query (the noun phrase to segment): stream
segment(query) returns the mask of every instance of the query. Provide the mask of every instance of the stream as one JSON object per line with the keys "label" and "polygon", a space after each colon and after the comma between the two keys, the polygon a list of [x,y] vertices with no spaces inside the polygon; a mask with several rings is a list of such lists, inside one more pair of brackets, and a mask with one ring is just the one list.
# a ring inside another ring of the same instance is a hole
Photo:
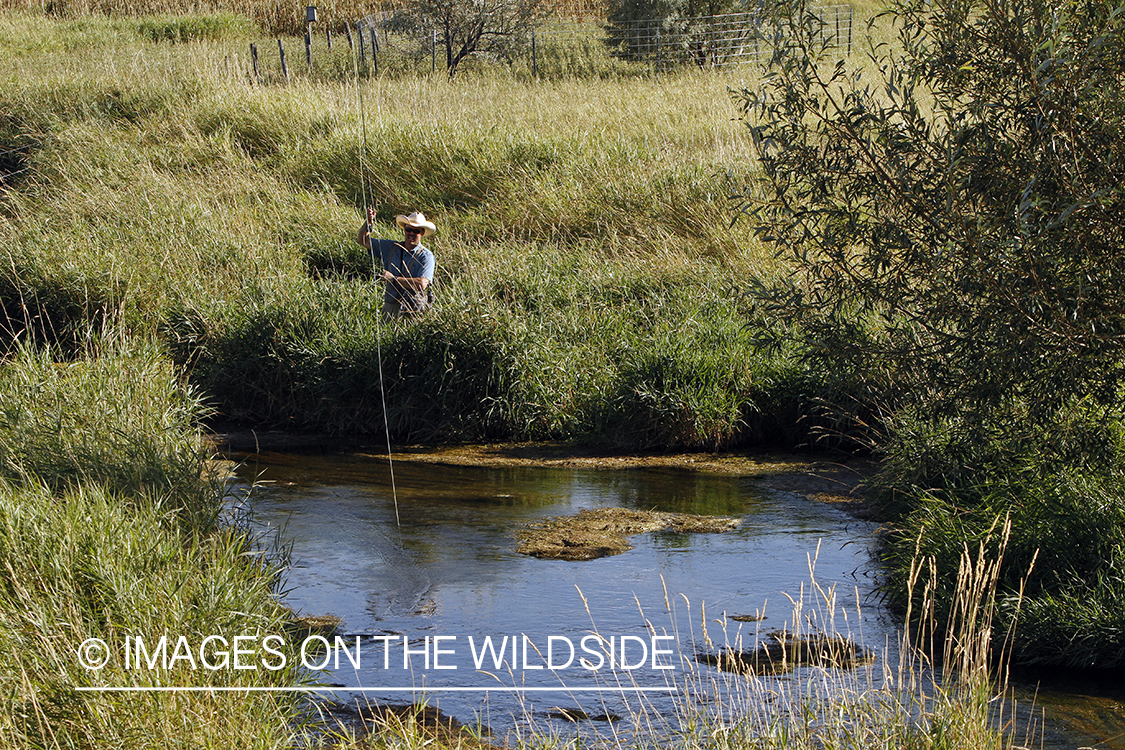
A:
{"label": "stream", "polygon": [[[338,688],[335,699],[404,704],[421,699],[468,725],[487,726],[496,744],[531,731],[553,735],[623,739],[636,725],[670,717],[724,703],[765,704],[813,671],[808,667],[770,678],[778,687],[747,695],[694,656],[729,645],[747,649],[770,631],[839,632],[876,658],[872,664],[850,670],[848,679],[869,680],[894,663],[900,627],[879,603],[874,552],[876,524],[796,493],[764,487],[755,477],[664,467],[606,469],[477,466],[395,460],[392,479],[385,456],[261,454],[231,456],[240,462],[232,487],[232,504],[249,511],[253,528],[289,547],[291,562],[285,580],[285,603],[300,615],[334,615],[341,620],[332,648],[309,657],[325,664],[317,679]],[[600,507],[727,516],[741,520],[737,529],[720,533],[653,532],[630,537],[633,550],[579,563],[518,555],[516,531],[530,522]],[[1114,684],[1083,692],[1083,686],[1037,691],[1028,681],[1016,685],[1022,723],[1047,711],[1047,726],[1039,731],[1044,748],[1125,748],[1125,690]]]}

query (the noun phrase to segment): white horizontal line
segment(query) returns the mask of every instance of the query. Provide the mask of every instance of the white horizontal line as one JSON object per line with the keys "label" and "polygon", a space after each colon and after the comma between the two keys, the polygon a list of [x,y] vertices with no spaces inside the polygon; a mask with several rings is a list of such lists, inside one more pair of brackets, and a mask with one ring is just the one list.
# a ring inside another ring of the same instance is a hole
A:
{"label": "white horizontal line", "polygon": [[219,686],[211,687],[195,686],[173,687],[149,686],[111,686],[101,687],[86,686],[74,688],[82,692],[303,692],[307,693],[328,692],[508,692],[516,693],[523,692],[614,692],[621,693],[660,692],[677,693],[679,688],[671,687],[628,687],[612,688],[590,687],[446,687],[437,686],[417,687],[311,687]]}

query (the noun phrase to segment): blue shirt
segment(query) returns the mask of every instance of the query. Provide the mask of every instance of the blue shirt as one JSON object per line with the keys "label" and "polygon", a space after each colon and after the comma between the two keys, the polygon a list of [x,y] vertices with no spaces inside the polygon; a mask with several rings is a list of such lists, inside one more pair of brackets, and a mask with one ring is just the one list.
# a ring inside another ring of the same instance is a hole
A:
{"label": "blue shirt", "polygon": [[[383,269],[397,277],[424,278],[432,283],[435,266],[435,261],[432,252],[419,243],[413,250],[407,250],[400,241],[370,238],[372,256],[379,258]],[[400,300],[402,290],[392,284],[387,284],[386,299]]]}

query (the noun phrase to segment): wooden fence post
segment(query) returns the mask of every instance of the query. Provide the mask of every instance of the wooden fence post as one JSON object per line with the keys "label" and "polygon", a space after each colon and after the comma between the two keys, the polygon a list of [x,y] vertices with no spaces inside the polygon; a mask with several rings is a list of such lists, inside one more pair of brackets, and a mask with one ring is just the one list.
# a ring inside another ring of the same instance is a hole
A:
{"label": "wooden fence post", "polygon": [[261,84],[261,80],[258,55],[258,50],[255,43],[250,43],[250,49],[254,79],[255,83],[260,86]]}
{"label": "wooden fence post", "polygon": [[286,57],[282,39],[278,38],[279,53],[282,70],[286,83],[290,83],[290,78],[286,60]]}
{"label": "wooden fence post", "polygon": [[354,48],[353,40],[350,29],[350,23],[345,23],[344,26],[347,39],[349,47],[349,50],[353,50]]}
{"label": "wooden fence post", "polygon": [[371,38],[372,70],[372,74],[376,76],[378,75],[378,59],[377,61],[378,45],[376,35],[376,29],[372,27],[370,28]]}

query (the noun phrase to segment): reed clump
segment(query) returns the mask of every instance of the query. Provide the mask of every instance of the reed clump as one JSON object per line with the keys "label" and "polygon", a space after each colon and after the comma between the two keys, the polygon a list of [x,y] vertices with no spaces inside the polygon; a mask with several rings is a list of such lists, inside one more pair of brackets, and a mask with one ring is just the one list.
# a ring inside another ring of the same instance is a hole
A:
{"label": "reed clump", "polygon": [[0,392],[4,407],[0,415],[0,474],[15,481],[40,481],[60,490],[71,486],[96,484],[117,492],[136,492],[146,488],[166,492],[171,496],[186,497],[197,489],[202,451],[198,436],[199,400],[191,390],[182,386],[173,366],[154,343],[130,343],[105,337],[90,343],[89,357],[59,359],[50,348],[20,347],[0,370]]}
{"label": "reed clump", "polygon": [[[233,637],[283,633],[288,613],[275,598],[279,570],[242,529],[219,521],[223,488],[202,477],[204,458],[198,433],[199,401],[180,381],[170,361],[152,343],[126,342],[104,332],[81,358],[58,358],[47,348],[21,347],[0,366],[0,611],[0,692],[9,708],[0,719],[0,743],[9,748],[189,745],[197,747],[276,747],[290,735],[294,704],[286,694],[151,693],[142,695],[78,690],[101,687],[205,687],[291,685],[300,680],[293,652],[282,670],[213,670],[156,660],[151,668],[126,663],[127,638],[143,637],[153,652],[160,638],[167,635],[172,650],[181,637],[197,648],[208,636]],[[89,637],[103,640],[109,660],[101,667],[83,664],[80,647]],[[216,712],[243,717],[239,722],[215,720]]]}
{"label": "reed clump", "polygon": [[567,263],[575,266],[570,277],[507,275],[484,286],[467,278],[440,285],[441,308],[424,321],[406,326],[378,323],[381,290],[363,279],[308,281],[282,291],[248,290],[239,306],[184,309],[169,321],[165,334],[174,352],[222,415],[243,422],[312,431],[381,432],[383,408],[377,388],[385,387],[392,439],[415,442],[496,439],[587,438],[627,447],[718,447],[756,442],[805,439],[788,417],[801,411],[805,387],[815,387],[814,377],[784,353],[758,354],[743,333],[738,301],[714,285],[692,281],[617,280],[599,259],[577,249]]}
{"label": "reed clump", "polygon": [[[940,604],[922,571],[931,568],[933,558],[917,557],[908,583],[915,606],[898,641],[880,645],[873,661],[864,649],[864,633],[855,631],[861,619],[834,586],[820,586],[815,577],[815,557],[810,557],[811,583],[790,599],[794,610],[783,626],[785,640],[795,643],[824,643],[849,654],[865,654],[865,659],[840,659],[845,666],[804,667],[801,680],[784,676],[801,664],[771,664],[769,669],[724,671],[694,667],[684,684],[685,704],[674,726],[686,728],[687,741],[711,747],[800,748],[992,748],[996,750],[1036,746],[1038,726],[1032,711],[1018,710],[1006,682],[1005,624],[997,615],[1004,597],[998,586],[1009,526],[996,527],[996,545],[963,545],[957,563],[953,594]],[[712,656],[758,652],[757,647],[774,645],[777,635],[753,628],[749,631],[725,618],[703,622],[694,637]],[[691,702],[692,697],[722,694],[725,699],[708,709],[706,701]]]}
{"label": "reed clump", "polygon": [[[915,490],[911,509],[901,520],[888,541],[886,556],[892,574],[889,591],[904,592],[903,579],[910,574],[907,558],[919,551],[935,562],[927,573],[934,597],[943,604],[951,601],[956,587],[955,570],[960,544],[982,544],[994,549],[999,544],[997,526],[1005,521],[1010,525],[1003,564],[997,574],[1000,597],[996,615],[1002,626],[1014,630],[1009,647],[1015,664],[1114,669],[1122,666],[1121,603],[1125,598],[1120,572],[1125,548],[1125,483],[1120,471],[1102,472],[1078,469],[1043,471],[1041,467],[1029,467],[1014,477],[998,476],[958,490]],[[1017,622],[1016,601],[1023,603]]]}

